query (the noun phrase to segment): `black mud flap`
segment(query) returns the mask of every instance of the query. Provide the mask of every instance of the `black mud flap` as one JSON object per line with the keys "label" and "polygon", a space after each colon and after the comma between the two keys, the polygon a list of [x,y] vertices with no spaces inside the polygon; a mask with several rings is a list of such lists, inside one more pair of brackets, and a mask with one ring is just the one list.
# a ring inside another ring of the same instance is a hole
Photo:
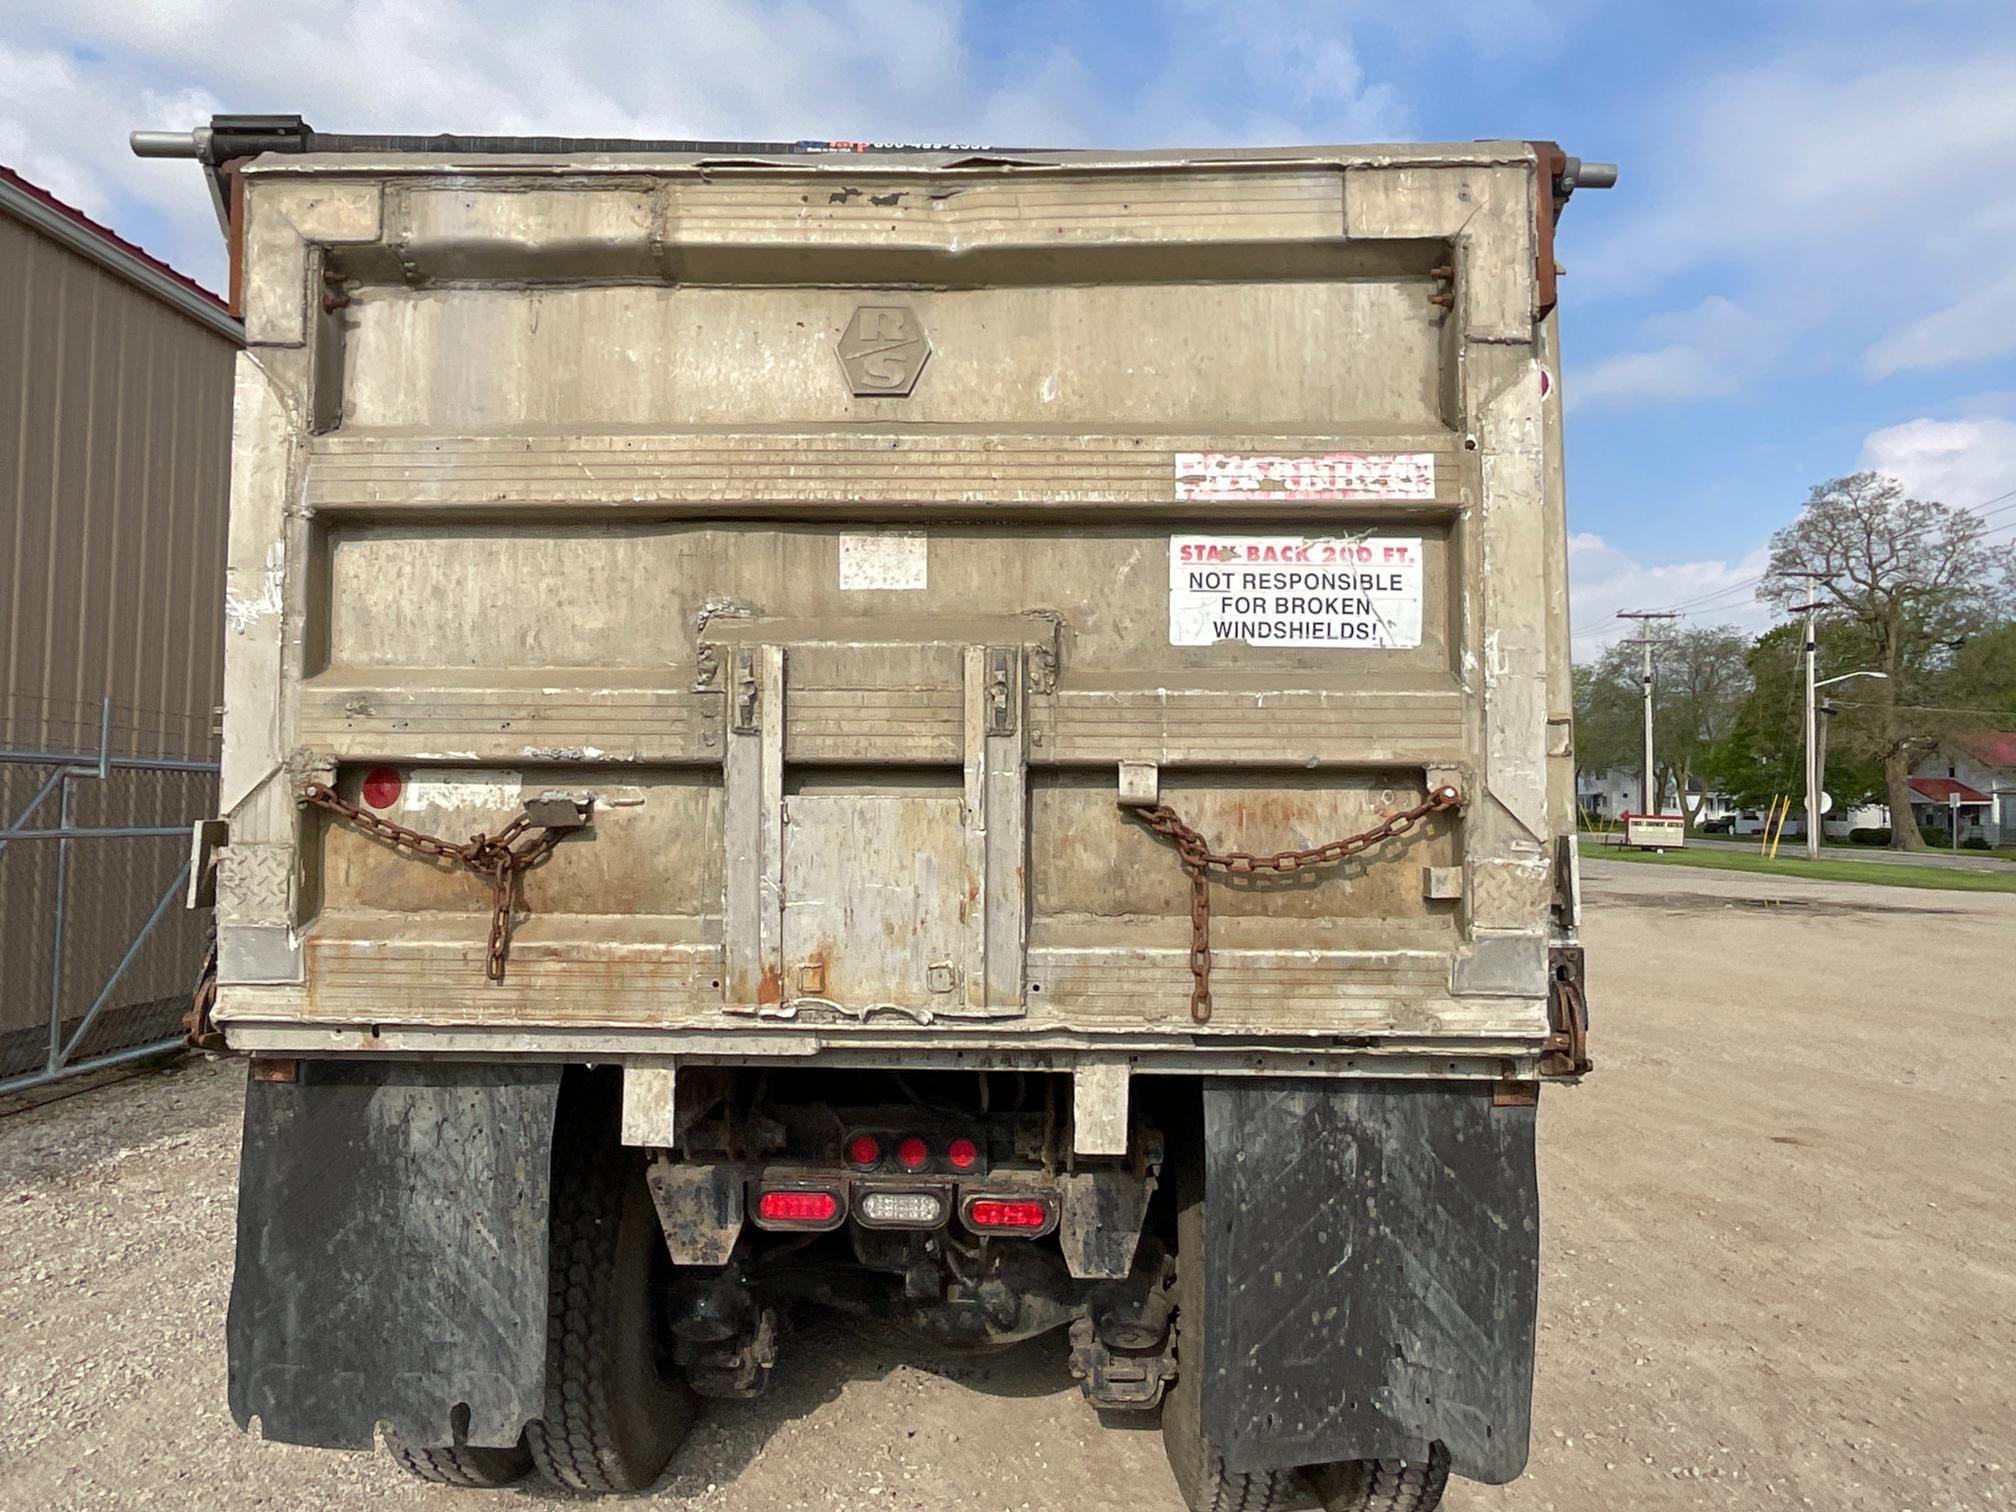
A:
{"label": "black mud flap", "polygon": [[1456,1473],[1493,1484],[1514,1479],[1527,1459],[1538,1274],[1535,1106],[1495,1106],[1490,1084],[1230,1078],[1205,1084],[1207,1246],[1203,1426],[1230,1470],[1251,1472],[1358,1459],[1426,1460],[1431,1440],[1444,1444]]}
{"label": "black mud flap", "polygon": [[242,1428],[256,1415],[268,1440],[327,1447],[369,1448],[381,1420],[411,1444],[511,1445],[542,1407],[546,1334],[549,1165],[561,1067],[395,1062],[303,1062],[296,1082],[249,1081],[239,1189],[237,1258],[227,1326],[230,1410]]}

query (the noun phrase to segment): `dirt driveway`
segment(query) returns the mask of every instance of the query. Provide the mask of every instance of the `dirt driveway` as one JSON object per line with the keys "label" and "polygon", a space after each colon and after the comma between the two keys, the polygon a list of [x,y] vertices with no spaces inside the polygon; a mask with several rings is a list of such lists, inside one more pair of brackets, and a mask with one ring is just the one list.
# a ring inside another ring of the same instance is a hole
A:
{"label": "dirt driveway", "polygon": [[[1590,865],[1588,929],[1599,1071],[1583,1088],[1549,1093],[1542,1117],[1546,1263],[1532,1468],[1514,1487],[1452,1489],[1449,1512],[1641,1512],[1670,1508],[1947,1512],[2016,1506],[2016,1361],[2016,899],[1597,864]],[[222,1327],[229,1278],[239,1065],[198,1063],[0,1120],[0,1507],[527,1507],[544,1492],[454,1493],[418,1486],[378,1456],[313,1453],[241,1437],[225,1415]],[[1044,1341],[979,1364],[907,1365],[875,1336],[821,1324],[797,1338],[782,1386],[764,1401],[715,1408],[646,1506],[744,1512],[797,1507],[1173,1512],[1177,1505],[1156,1434],[1102,1429]]]}

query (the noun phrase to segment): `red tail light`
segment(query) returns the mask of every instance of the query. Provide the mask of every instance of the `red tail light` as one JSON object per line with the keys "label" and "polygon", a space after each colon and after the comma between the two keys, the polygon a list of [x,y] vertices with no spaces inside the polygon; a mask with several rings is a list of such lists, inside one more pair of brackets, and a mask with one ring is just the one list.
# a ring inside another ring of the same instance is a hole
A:
{"label": "red tail light", "polygon": [[773,1189],[762,1193],[758,1199],[757,1216],[759,1223],[787,1227],[819,1228],[837,1225],[840,1215],[840,1204],[836,1194],[827,1190]]}
{"label": "red tail light", "polygon": [[897,1149],[897,1159],[906,1170],[915,1171],[923,1169],[928,1162],[929,1156],[928,1147],[921,1138],[911,1137],[903,1140]]}
{"label": "red tail light", "polygon": [[1039,1199],[996,1197],[978,1197],[968,1201],[965,1210],[966,1225],[977,1232],[1000,1233],[1034,1236],[1049,1228],[1052,1216],[1049,1204]]}
{"label": "red tail light", "polygon": [[958,1171],[968,1171],[974,1168],[978,1158],[978,1151],[973,1141],[965,1138],[955,1138],[947,1148],[947,1161]]}
{"label": "red tail light", "polygon": [[873,1134],[862,1134],[855,1137],[848,1145],[848,1158],[850,1163],[859,1168],[873,1168],[881,1159],[881,1146]]}

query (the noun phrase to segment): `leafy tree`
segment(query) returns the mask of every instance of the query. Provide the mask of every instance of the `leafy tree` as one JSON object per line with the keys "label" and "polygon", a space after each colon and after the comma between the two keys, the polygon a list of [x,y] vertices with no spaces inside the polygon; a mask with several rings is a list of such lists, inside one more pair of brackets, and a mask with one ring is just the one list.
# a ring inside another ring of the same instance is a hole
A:
{"label": "leafy tree", "polygon": [[2011,572],[2016,549],[1990,545],[1979,514],[1909,497],[1895,479],[1865,471],[1814,486],[1799,518],[1773,535],[1771,559],[1758,596],[1787,613],[1808,602],[1818,603],[1826,622],[1848,622],[1863,633],[1871,666],[1887,678],[1854,684],[1841,701],[1869,712],[1870,719],[1834,731],[1837,749],[1880,760],[1896,849],[1925,849],[1910,810],[1909,767],[1937,741],[1939,720],[1924,711],[1937,706],[1939,688],[1948,681],[1953,651],[1984,626],[1998,607],[1999,581]]}
{"label": "leafy tree", "polygon": [[[1779,625],[1758,638],[1746,657],[1752,687],[1738,709],[1731,733],[1703,770],[1704,779],[1723,790],[1741,807],[1762,809],[1774,797],[1804,793],[1803,625]],[[1882,765],[1867,754],[1870,713],[1855,703],[1842,703],[1833,714],[1824,784],[1840,809],[1882,798]],[[1866,637],[1854,621],[1823,621],[1817,628],[1819,674],[1823,677],[1870,666],[1872,658]],[[1843,684],[1850,691],[1861,683]]]}
{"label": "leafy tree", "polygon": [[[1689,827],[1698,820],[1706,796],[1690,793],[1690,787],[1732,732],[1739,708],[1750,686],[1747,639],[1730,627],[1699,627],[1660,637],[1653,649],[1653,710],[1656,792],[1678,791]],[[1592,666],[1576,669],[1577,765],[1582,769],[1638,768],[1642,763],[1643,653],[1638,646],[1616,645]]]}
{"label": "leafy tree", "polygon": [[2016,622],[2004,621],[1966,639],[1952,654],[1946,675],[1941,681],[1937,706],[1960,711],[1955,717],[1969,728],[2016,729]]}

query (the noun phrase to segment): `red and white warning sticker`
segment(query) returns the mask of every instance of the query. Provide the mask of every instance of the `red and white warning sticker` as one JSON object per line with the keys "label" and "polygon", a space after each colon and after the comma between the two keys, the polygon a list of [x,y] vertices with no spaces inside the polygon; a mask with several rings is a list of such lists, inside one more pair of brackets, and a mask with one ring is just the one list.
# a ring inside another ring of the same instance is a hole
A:
{"label": "red and white warning sticker", "polygon": [[1175,455],[1175,498],[1179,500],[1233,500],[1259,497],[1287,500],[1425,500],[1434,498],[1434,457],[1432,453],[1334,453],[1296,456],[1210,452],[1182,452]]}
{"label": "red and white warning sticker", "polygon": [[1170,644],[1182,646],[1212,645],[1224,642],[1338,649],[1406,649],[1421,645],[1424,557],[1420,538],[1175,535],[1170,542]]}

